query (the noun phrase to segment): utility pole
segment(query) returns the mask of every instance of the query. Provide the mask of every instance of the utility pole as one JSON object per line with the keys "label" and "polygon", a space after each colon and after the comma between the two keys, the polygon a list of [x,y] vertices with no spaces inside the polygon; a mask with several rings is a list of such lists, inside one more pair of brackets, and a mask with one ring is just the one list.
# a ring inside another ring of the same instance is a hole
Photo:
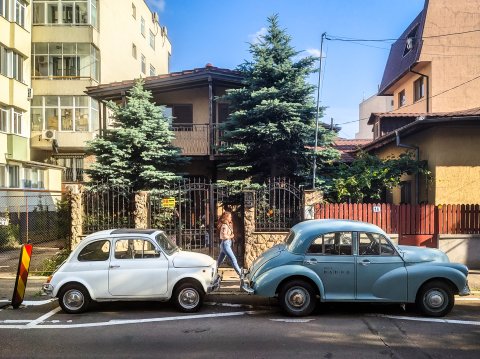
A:
{"label": "utility pole", "polygon": [[315,133],[314,155],[313,164],[312,188],[315,189],[316,187],[316,170],[317,164],[316,165],[317,154],[316,156],[318,142],[318,138],[319,116],[319,108],[320,96],[321,74],[322,65],[323,51],[323,43],[326,36],[326,31],[321,36],[320,56],[319,61],[318,77],[317,96],[316,122]]}

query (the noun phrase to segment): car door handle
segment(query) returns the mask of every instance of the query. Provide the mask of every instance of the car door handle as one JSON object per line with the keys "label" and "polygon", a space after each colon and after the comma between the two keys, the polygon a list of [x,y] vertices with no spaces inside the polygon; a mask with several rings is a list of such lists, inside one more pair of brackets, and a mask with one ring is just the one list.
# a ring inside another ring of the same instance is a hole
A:
{"label": "car door handle", "polygon": [[308,259],[310,260],[305,260],[304,263],[307,264],[313,265],[318,263],[319,262],[315,259]]}
{"label": "car door handle", "polygon": [[114,268],[118,268],[121,266],[117,265],[110,265],[109,268],[113,269]]}
{"label": "car door handle", "polygon": [[358,263],[361,265],[364,266],[370,265],[368,264],[372,263],[368,260],[364,260]]}

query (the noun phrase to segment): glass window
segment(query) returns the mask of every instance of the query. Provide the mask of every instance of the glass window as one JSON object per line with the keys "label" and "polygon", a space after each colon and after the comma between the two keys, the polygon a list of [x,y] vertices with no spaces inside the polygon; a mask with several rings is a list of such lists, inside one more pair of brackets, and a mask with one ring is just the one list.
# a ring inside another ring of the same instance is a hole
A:
{"label": "glass window", "polygon": [[45,3],[34,3],[33,6],[33,24],[43,24],[46,22],[45,19]]}
{"label": "glass window", "polygon": [[414,101],[417,101],[424,97],[425,93],[423,92],[425,91],[424,86],[424,79],[423,77],[419,77],[414,83]]}
{"label": "glass window", "polygon": [[20,187],[19,174],[19,166],[16,166],[8,165],[7,168],[9,180],[9,188],[18,188]]}
{"label": "glass window", "polygon": [[8,53],[6,48],[0,45],[0,74],[6,76],[8,76]]}
{"label": "glass window", "polygon": [[154,66],[152,65],[150,65],[150,76],[155,76],[156,74],[156,70]]}
{"label": "glass window", "polygon": [[13,112],[13,116],[11,132],[15,134],[21,134],[22,132],[22,122],[23,114],[19,112],[15,111]]}
{"label": "glass window", "polygon": [[58,108],[46,108],[45,111],[46,124],[45,129],[52,130],[58,130],[58,118],[59,120],[58,112]]}
{"label": "glass window", "polygon": [[43,129],[43,119],[42,108],[36,108],[32,107],[31,110],[31,130],[34,131],[42,131]]}
{"label": "glass window", "polygon": [[150,47],[153,49],[155,49],[155,36],[151,30],[149,30],[149,37]]}
{"label": "glass window", "polygon": [[9,1],[7,0],[0,0],[0,16],[6,17],[5,16],[5,5],[6,1]]}
{"label": "glass window", "polygon": [[136,7],[132,2],[132,15],[135,20],[136,18]]}
{"label": "glass window", "polygon": [[121,240],[117,240],[115,244],[115,259],[137,259],[154,258],[159,257],[159,253],[157,252],[154,246],[150,241],[141,239],[125,239]]}
{"label": "glass window", "polygon": [[365,256],[377,255],[390,256],[395,254],[395,251],[393,247],[383,235],[376,233],[360,233],[359,240],[359,255],[367,255]]}
{"label": "glass window", "polygon": [[16,0],[15,3],[15,22],[19,25],[23,27],[25,27],[25,25],[26,3],[22,0]]}
{"label": "glass window", "polygon": [[137,58],[137,48],[135,44],[132,44],[132,55],[136,60]]}
{"label": "glass window", "polygon": [[315,239],[310,246],[307,251],[307,253],[312,254],[337,255],[352,255],[352,232],[336,232],[322,235]]}
{"label": "glass window", "polygon": [[106,240],[100,240],[89,244],[82,249],[78,256],[78,261],[105,261],[109,259],[110,245],[110,241]]}
{"label": "glass window", "polygon": [[406,99],[405,90],[403,90],[399,92],[398,97],[398,106],[401,107],[406,105]]}
{"label": "glass window", "polygon": [[0,188],[5,188],[6,186],[6,167],[2,165],[0,165]]}
{"label": "glass window", "polygon": [[142,16],[141,19],[141,33],[145,38],[145,20]]}
{"label": "glass window", "polygon": [[142,53],[141,58],[141,72],[144,74],[146,74],[146,59],[144,55]]}
{"label": "glass window", "polygon": [[7,132],[8,130],[8,110],[4,108],[0,108],[0,132]]}
{"label": "glass window", "polygon": [[91,17],[90,22],[91,20],[90,24],[95,27],[98,27],[97,12],[97,0],[91,0],[90,5],[90,15]]}
{"label": "glass window", "polygon": [[51,3],[52,2],[48,3],[47,4],[47,23],[50,24],[55,24],[59,23],[58,4],[57,2]]}

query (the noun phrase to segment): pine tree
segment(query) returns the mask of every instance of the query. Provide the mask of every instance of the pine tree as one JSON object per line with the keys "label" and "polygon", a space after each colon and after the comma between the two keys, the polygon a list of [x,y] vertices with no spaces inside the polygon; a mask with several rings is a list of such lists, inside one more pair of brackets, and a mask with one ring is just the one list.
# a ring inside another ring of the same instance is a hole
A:
{"label": "pine tree", "polygon": [[[228,90],[223,99],[229,102],[230,114],[224,125],[223,146],[220,150],[228,159],[223,165],[233,179],[249,178],[254,182],[263,182],[266,178],[279,176],[286,177],[306,182],[311,175],[312,164],[314,155],[312,147],[315,130],[315,118],[316,108],[312,97],[315,87],[307,82],[307,77],[314,72],[315,57],[306,57],[296,60],[299,54],[290,44],[291,38],[285,31],[279,27],[278,16],[268,17],[269,26],[266,35],[262,36],[259,42],[250,45],[251,61],[246,61],[238,67],[245,80],[243,88]],[[333,137],[329,131],[320,125],[319,133],[319,147],[327,148]],[[319,169],[322,161],[327,161],[334,155],[328,151],[319,156]]]}
{"label": "pine tree", "polygon": [[180,149],[172,145],[174,135],[169,126],[169,120],[163,113],[163,108],[152,103],[152,93],[145,90],[143,80],[138,80],[130,91],[125,106],[119,106],[111,101],[108,106],[113,112],[113,128],[107,131],[104,137],[97,137],[89,143],[89,151],[96,156],[96,161],[87,172],[91,177],[93,181],[102,181],[117,185],[129,186],[136,190],[151,189],[179,178],[174,172],[176,166],[185,161],[185,158],[180,157]]}

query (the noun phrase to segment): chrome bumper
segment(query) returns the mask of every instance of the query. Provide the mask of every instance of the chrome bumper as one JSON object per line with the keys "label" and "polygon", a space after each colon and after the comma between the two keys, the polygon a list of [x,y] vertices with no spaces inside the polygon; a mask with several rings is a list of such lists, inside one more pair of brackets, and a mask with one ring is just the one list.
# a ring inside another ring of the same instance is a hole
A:
{"label": "chrome bumper", "polygon": [[250,294],[254,294],[254,289],[250,287],[250,282],[245,280],[245,277],[248,273],[249,272],[243,269],[240,277],[240,289],[246,292],[250,295]]}
{"label": "chrome bumper", "polygon": [[54,288],[51,284],[47,283],[46,283],[42,285],[42,289],[44,293],[48,295],[52,295]]}
{"label": "chrome bumper", "polygon": [[219,289],[222,278],[221,276],[217,274],[214,279],[213,279],[211,283],[207,288],[207,293],[210,293]]}
{"label": "chrome bumper", "polygon": [[468,285],[468,281],[467,281],[464,288],[459,292],[459,295],[462,296],[467,296],[471,294],[470,289]]}

